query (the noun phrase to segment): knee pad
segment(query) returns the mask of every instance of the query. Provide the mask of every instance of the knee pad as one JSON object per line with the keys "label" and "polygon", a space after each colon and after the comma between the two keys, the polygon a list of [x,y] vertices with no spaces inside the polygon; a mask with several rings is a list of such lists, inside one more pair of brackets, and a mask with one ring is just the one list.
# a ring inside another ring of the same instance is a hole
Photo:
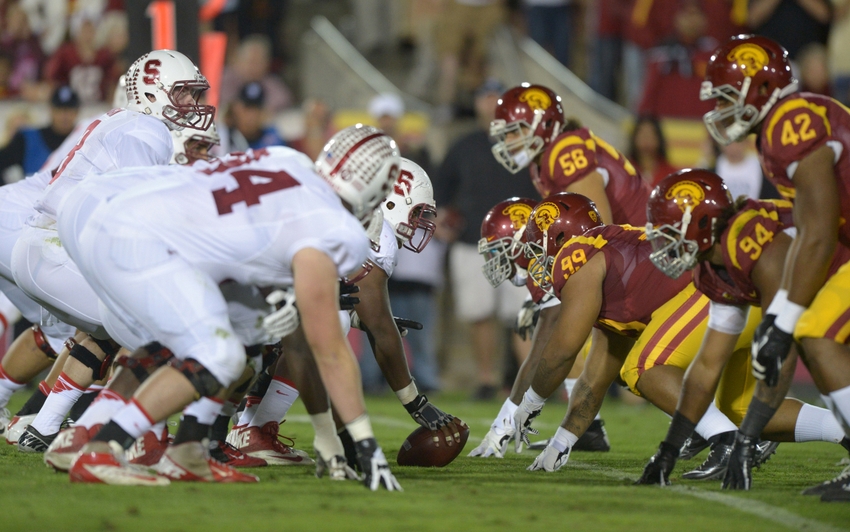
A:
{"label": "knee pad", "polygon": [[132,356],[122,355],[116,359],[116,364],[126,368],[131,371],[140,383],[144,382],[153,371],[169,362],[173,358],[173,353],[167,348],[156,342],[152,342],[139,349]]}
{"label": "knee pad", "polygon": [[114,357],[119,351],[122,347],[114,341],[110,339],[106,339],[102,340],[96,338],[91,335],[87,336],[95,343],[96,343],[101,350],[110,358]]}
{"label": "knee pad", "polygon": [[38,349],[42,351],[44,355],[50,359],[55,361],[58,356],[54,349],[50,345],[46,337],[38,325],[33,325],[31,328],[35,343]]}
{"label": "knee pad", "polygon": [[212,397],[218,394],[224,387],[212,374],[211,372],[200,363],[193,359],[187,359],[179,362],[176,358],[171,360],[171,365],[185,376],[190,382],[195,389],[199,397]]}
{"label": "knee pad", "polygon": [[80,344],[76,343],[73,339],[69,339],[66,343],[66,347],[68,347],[70,352],[70,356],[80,362],[91,370],[94,382],[103,379],[106,375],[111,364],[112,360],[114,354],[107,353],[105,358],[101,360],[88,349]]}

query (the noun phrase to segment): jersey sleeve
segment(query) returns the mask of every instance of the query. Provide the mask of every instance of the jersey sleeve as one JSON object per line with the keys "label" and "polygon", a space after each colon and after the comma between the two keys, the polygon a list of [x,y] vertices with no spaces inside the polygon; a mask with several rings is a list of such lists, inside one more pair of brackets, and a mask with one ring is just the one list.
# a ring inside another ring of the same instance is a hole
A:
{"label": "jersey sleeve", "polygon": [[768,117],[765,132],[766,146],[763,146],[763,155],[765,160],[770,160],[774,166],[781,167],[790,178],[793,174],[794,167],[788,167],[798,162],[827,142],[832,137],[832,125],[829,120],[826,107],[808,100],[804,97],[797,97],[784,102]]}
{"label": "jersey sleeve", "polygon": [[776,234],[784,230],[776,210],[771,210],[750,208],[740,212],[731,220],[728,228],[724,235],[723,250],[726,256],[726,261],[730,276],[734,279],[736,285],[751,285],[751,274],[765,247],[771,244]]}
{"label": "jersey sleeve", "polygon": [[[286,261],[291,264],[293,258],[300,250],[308,248],[316,249],[328,255],[337,267],[338,275],[342,277],[351,274],[360,269],[369,256],[370,242],[365,232],[353,216],[346,218],[340,219],[338,223],[317,225],[312,225],[313,231],[294,242],[287,249]],[[332,212],[324,216],[318,212],[316,219],[332,219],[339,216],[339,212]]]}
{"label": "jersey sleeve", "polygon": [[170,162],[173,151],[173,142],[166,126],[154,118],[155,122],[148,120],[139,120],[137,126],[129,131],[121,133],[114,146],[114,156],[120,167],[166,165]]}
{"label": "jersey sleeve", "polygon": [[561,248],[555,259],[553,267],[552,282],[556,298],[560,299],[561,291],[570,277],[573,275],[597,253],[601,250],[604,244],[599,245],[601,237],[596,238],[585,236],[579,236],[571,239]]}
{"label": "jersey sleeve", "polygon": [[749,306],[743,306],[723,304],[711,300],[709,308],[709,316],[708,327],[722,333],[733,335],[741,334],[745,328],[747,321],[749,310]]}
{"label": "jersey sleeve", "polygon": [[398,261],[398,244],[391,225],[384,220],[380,237],[380,250],[374,251],[370,246],[369,256],[369,260],[384,271],[388,277],[392,277],[393,273]]}
{"label": "jersey sleeve", "polygon": [[597,169],[598,163],[596,155],[596,143],[586,135],[582,135],[579,130],[573,134],[565,134],[558,138],[553,147],[548,153],[545,162],[545,168],[554,186],[553,192],[560,192],[565,191],[567,187],[583,178]]}

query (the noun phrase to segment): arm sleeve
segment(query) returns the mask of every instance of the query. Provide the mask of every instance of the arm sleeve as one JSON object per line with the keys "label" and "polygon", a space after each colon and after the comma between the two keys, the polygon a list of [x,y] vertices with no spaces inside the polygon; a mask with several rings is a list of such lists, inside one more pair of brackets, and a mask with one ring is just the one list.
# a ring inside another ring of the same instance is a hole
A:
{"label": "arm sleeve", "polygon": [[709,311],[709,318],[708,327],[719,332],[733,335],[742,333],[746,325],[749,310],[749,306],[739,306],[722,304],[711,300]]}
{"label": "arm sleeve", "polygon": [[116,160],[120,162],[119,167],[166,165],[170,162],[173,150],[173,144],[169,133],[165,131],[137,130],[121,135],[121,137],[115,145]]}

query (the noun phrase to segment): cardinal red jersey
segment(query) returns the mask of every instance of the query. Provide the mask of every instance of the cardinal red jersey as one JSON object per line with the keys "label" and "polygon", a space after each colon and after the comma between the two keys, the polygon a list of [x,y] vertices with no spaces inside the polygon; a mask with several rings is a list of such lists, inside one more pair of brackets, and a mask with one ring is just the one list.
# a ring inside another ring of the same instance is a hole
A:
{"label": "cardinal red jersey", "polygon": [[598,253],[602,253],[606,261],[606,274],[602,288],[602,306],[596,324],[626,336],[637,336],[648,324],[654,311],[686,287],[691,281],[690,275],[684,275],[675,280],[669,278],[653,265],[649,258],[653,248],[646,238],[645,229],[624,225],[610,225],[592,229],[580,236],[572,238],[561,248],[554,262],[553,283],[556,298],[560,298],[561,291],[571,276]]}
{"label": "cardinal red jersey", "polygon": [[532,300],[535,304],[539,304],[543,302],[549,294],[541,288],[536,283],[531,276],[528,276],[526,283],[526,286],[532,298]]}
{"label": "cardinal red jersey", "polygon": [[646,205],[651,189],[641,178],[640,174],[627,158],[608,143],[584,127],[559,135],[544,152],[537,172],[532,172],[534,184],[544,198],[553,193],[563,192],[572,184],[584,178],[594,171],[600,172],[605,180],[606,195],[611,208],[614,223],[641,226],[646,224]]}
{"label": "cardinal red jersey", "polygon": [[850,246],[850,226],[845,222],[850,216],[850,110],[832,98],[810,93],[799,93],[780,100],[764,119],[759,141],[759,149],[762,155],[767,176],[785,198],[793,201],[795,194],[793,175],[801,160],[825,144],[829,145],[835,153],[834,168],[840,203],[840,217],[839,239],[846,246]]}

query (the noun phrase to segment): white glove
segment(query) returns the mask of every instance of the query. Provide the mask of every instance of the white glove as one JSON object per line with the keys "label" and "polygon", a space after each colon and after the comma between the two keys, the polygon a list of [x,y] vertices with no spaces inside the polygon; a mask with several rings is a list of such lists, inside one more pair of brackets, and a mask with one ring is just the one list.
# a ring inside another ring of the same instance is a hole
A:
{"label": "white glove", "polygon": [[330,480],[336,481],[351,480],[362,480],[360,476],[348,465],[344,456],[340,455],[333,456],[327,461],[322,457],[320,453],[317,453],[316,466],[316,477],[321,478],[327,472]]}
{"label": "white glove", "polygon": [[526,469],[530,471],[543,470],[550,472],[555,472],[568,462],[571,449],[569,446],[564,452],[560,451],[552,445],[550,443],[535,459],[533,463]]}
{"label": "white glove", "polygon": [[508,444],[515,431],[514,421],[513,416],[517,408],[508,398],[501,409],[481,443],[467,455],[475,458],[476,456],[487,457],[494,456],[498,458],[503,458],[507,449]]}
{"label": "white glove", "polygon": [[354,443],[357,450],[358,458],[363,475],[363,479],[364,485],[372,491],[377,491],[382,485],[389,491],[403,491],[400,485],[391,472],[387,461],[381,449],[377,444],[374,438],[369,438]]}
{"label": "white glove", "polygon": [[529,397],[530,388],[524,395],[522,401],[514,414],[513,423],[516,431],[514,435],[515,449],[517,453],[522,452],[522,444],[530,444],[528,436],[530,434],[536,435],[540,432],[530,426],[534,418],[540,415],[545,402],[533,399]]}
{"label": "white glove", "polygon": [[[267,316],[263,320],[263,327],[270,336],[278,339],[286,337],[295,331],[298,327],[300,322],[298,312],[295,306],[295,294],[292,288],[285,290],[275,290],[266,297],[266,302],[272,306],[274,310]],[[280,308],[276,307],[280,304]]]}

